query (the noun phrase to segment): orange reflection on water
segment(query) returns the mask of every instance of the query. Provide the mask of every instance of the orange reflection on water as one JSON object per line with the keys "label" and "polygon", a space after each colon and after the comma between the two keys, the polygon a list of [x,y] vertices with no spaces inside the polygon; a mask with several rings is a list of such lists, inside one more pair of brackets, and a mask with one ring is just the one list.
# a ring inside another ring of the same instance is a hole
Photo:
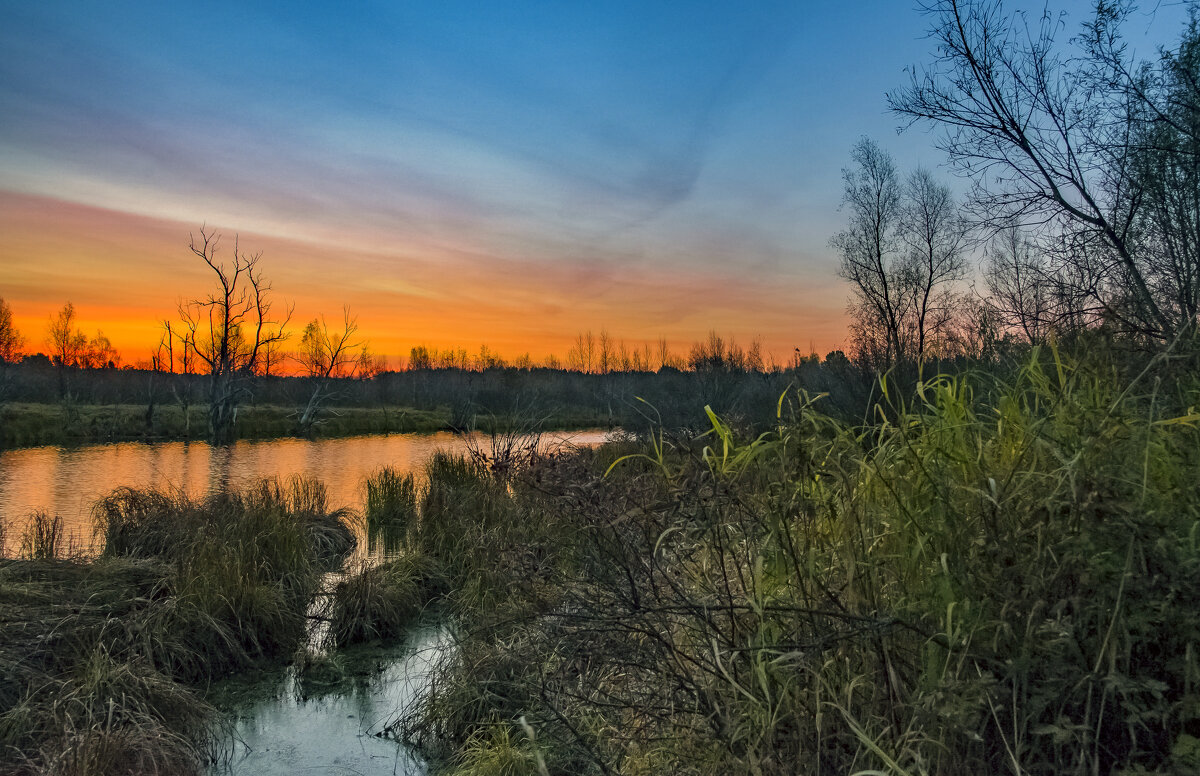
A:
{"label": "orange reflection on water", "polygon": [[[296,439],[239,442],[227,447],[214,447],[202,442],[124,443],[73,448],[43,447],[0,452],[0,519],[6,528],[5,547],[10,554],[19,545],[21,532],[31,512],[40,511],[61,516],[68,532],[87,545],[92,540],[92,505],[117,487],[182,490],[194,496],[244,487],[262,478],[298,475],[316,478],[326,485],[330,509],[345,507],[360,510],[364,502],[363,478],[386,465],[405,473],[422,471],[424,464],[438,448],[460,453],[467,449],[463,438],[450,433],[351,437],[312,441]],[[605,441],[603,430],[552,435],[552,442],[591,446]]]}

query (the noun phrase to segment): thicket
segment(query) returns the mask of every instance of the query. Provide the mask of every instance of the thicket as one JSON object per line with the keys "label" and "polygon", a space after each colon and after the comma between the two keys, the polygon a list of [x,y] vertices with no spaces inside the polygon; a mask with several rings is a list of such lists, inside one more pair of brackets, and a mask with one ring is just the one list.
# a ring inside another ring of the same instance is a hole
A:
{"label": "thicket", "polygon": [[656,434],[649,443],[537,460],[500,480],[466,461],[441,463],[406,542],[437,565],[449,585],[456,643],[427,697],[398,716],[393,733],[421,745],[449,773],[937,774],[1194,773],[1200,764],[1200,494],[1200,418],[1195,374],[1162,356],[1131,376],[1110,365],[1038,351],[1010,375],[929,376],[907,391],[885,375],[869,423],[848,424],[821,411],[822,397],[788,393],[779,403],[776,429],[744,439],[713,412],[708,433],[694,442]]}

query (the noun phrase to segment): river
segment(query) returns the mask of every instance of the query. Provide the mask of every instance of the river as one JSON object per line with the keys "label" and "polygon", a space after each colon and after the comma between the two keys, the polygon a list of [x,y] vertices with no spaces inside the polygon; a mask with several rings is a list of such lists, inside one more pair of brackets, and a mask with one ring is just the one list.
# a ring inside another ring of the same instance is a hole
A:
{"label": "river", "polygon": [[[31,512],[42,511],[62,517],[66,531],[85,547],[92,541],[92,508],[96,501],[118,487],[182,489],[193,496],[241,487],[265,477],[309,476],[321,480],[327,488],[329,507],[361,509],[364,502],[363,479],[383,466],[419,474],[428,458],[439,448],[463,453],[468,442],[458,434],[445,433],[373,435],[321,440],[285,439],[240,442],[221,448],[202,442],[123,443],[69,447],[51,446],[0,451],[0,522],[5,526],[5,546],[10,554],[19,545],[21,532]],[[592,446],[604,442],[605,431],[556,432],[543,436],[547,444]]]}

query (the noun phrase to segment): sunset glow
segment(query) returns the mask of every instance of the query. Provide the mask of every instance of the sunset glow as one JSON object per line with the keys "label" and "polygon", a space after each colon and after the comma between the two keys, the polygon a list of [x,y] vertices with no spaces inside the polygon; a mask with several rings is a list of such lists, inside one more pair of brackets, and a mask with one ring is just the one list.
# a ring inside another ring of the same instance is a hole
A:
{"label": "sunset glow", "polygon": [[[921,19],[905,5],[879,1],[844,6],[800,3],[697,4],[684,17],[663,7],[633,11],[621,4],[518,7],[486,3],[311,8],[298,14],[290,4],[126,3],[115,8],[83,3],[4,4],[0,41],[0,289],[32,351],[43,349],[47,319],[70,300],[85,331],[104,330],[129,363],[145,358],[180,301],[206,294],[213,278],[186,246],[204,224],[262,258],[280,308],[294,303],[297,326],[319,313],[335,319],[348,304],[372,348],[398,364],[415,344],[562,358],[577,332],[603,330],[631,345],[665,338],[680,353],[713,330],[746,344],[756,338],[781,363],[797,348],[825,353],[844,344],[846,291],[827,240],[839,227],[840,171],[852,140],[864,133],[883,138],[905,163],[936,165],[941,157],[919,131],[897,137],[881,98],[925,48]],[[1153,24],[1175,30],[1178,20],[1165,11]]]}

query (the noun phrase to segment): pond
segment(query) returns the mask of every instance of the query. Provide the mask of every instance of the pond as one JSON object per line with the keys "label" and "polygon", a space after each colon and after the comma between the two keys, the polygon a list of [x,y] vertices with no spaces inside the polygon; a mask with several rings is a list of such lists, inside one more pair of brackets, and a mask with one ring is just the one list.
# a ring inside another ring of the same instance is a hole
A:
{"label": "pond", "polygon": [[[386,465],[403,472],[418,472],[437,449],[465,452],[469,441],[461,435],[446,433],[376,435],[320,440],[286,439],[241,442],[218,448],[203,442],[124,443],[70,447],[51,446],[0,451],[0,522],[6,527],[4,545],[10,554],[19,545],[21,531],[30,514],[39,510],[62,517],[67,532],[85,545],[92,540],[92,505],[117,487],[181,489],[195,496],[244,486],[262,478],[301,475],[318,479],[327,486],[329,507],[361,509],[364,502],[363,478]],[[604,442],[607,431],[555,432],[543,436],[544,444],[592,446]],[[488,445],[485,438],[475,437],[479,444]]]}

